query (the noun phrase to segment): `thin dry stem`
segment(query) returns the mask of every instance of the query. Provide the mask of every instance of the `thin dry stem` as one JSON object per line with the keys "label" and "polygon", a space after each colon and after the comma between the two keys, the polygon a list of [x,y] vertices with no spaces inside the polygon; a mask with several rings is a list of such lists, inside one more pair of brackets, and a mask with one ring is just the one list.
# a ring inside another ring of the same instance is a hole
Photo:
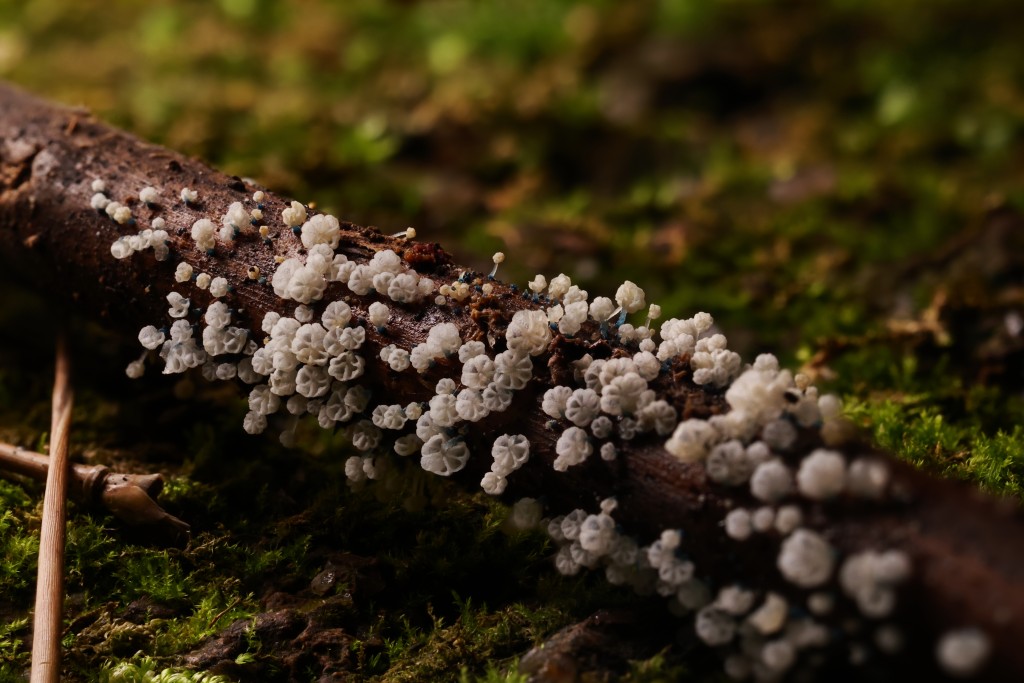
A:
{"label": "thin dry stem", "polygon": [[53,393],[50,442],[50,465],[47,478],[42,519],[34,623],[31,676],[31,683],[55,683],[59,680],[60,664],[60,641],[63,601],[63,573],[67,477],[68,471],[68,447],[73,400],[68,355],[65,342],[60,338],[57,347],[55,377]]}

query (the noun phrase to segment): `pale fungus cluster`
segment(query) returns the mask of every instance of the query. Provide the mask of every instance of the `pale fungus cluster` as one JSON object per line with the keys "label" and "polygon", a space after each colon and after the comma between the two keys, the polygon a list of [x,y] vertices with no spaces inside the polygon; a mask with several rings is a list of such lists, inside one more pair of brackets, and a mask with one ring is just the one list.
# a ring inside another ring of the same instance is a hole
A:
{"label": "pale fungus cluster", "polygon": [[[846,637],[829,627],[829,617],[844,604],[870,639],[849,644],[851,653],[870,646],[885,654],[900,650],[904,634],[889,620],[899,602],[899,588],[916,568],[899,548],[866,548],[843,557],[833,545],[821,515],[805,513],[837,500],[882,501],[890,492],[887,464],[870,456],[851,457],[832,447],[841,433],[842,409],[837,397],[820,394],[806,377],[792,374],[766,353],[746,366],[704,312],[651,327],[662,313],[633,282],[624,282],[612,297],[591,297],[562,273],[550,280],[539,274],[528,283],[504,330],[474,337],[442,315],[419,344],[403,345],[393,326],[424,307],[450,307],[453,312],[492,295],[504,253],[495,253],[489,276],[467,274],[440,284],[420,274],[395,250],[381,248],[366,259],[343,254],[340,221],[292,201],[273,222],[264,210],[262,191],[212,217],[199,210],[197,191],[184,187],[177,196],[195,215],[191,224],[178,226],[198,251],[212,256],[238,239],[275,237],[292,245],[273,270],[253,277],[279,300],[257,330],[238,326],[231,285],[180,260],[172,270],[178,288],[167,297],[167,318],[139,331],[144,356],[128,365],[128,376],[140,377],[147,362],[161,365],[165,375],[198,368],[206,379],[232,380],[249,386],[244,430],[254,435],[279,422],[282,443],[291,444],[299,418],[309,414],[323,429],[346,428],[356,453],[344,465],[352,483],[388,476],[387,452],[418,460],[424,471],[445,477],[461,472],[473,456],[490,460],[480,485],[487,494],[501,495],[538,450],[523,433],[494,433],[488,453],[472,453],[465,435],[512,406],[544,415],[554,448],[552,468],[560,473],[592,461],[616,461],[632,439],[656,439],[672,457],[702,470],[711,484],[730,492],[731,507],[716,514],[724,544],[770,543],[783,592],[759,590],[709,577],[688,553],[685,533],[669,528],[647,543],[628,534],[616,520],[617,501],[606,498],[595,512],[582,509],[546,518],[542,502],[523,498],[513,504],[511,523],[518,528],[542,527],[556,543],[555,567],[567,576],[585,569],[602,571],[611,583],[663,596],[678,615],[690,614],[696,636],[722,653],[726,673],[736,679],[777,680],[802,661],[802,656]],[[106,182],[95,179],[90,206],[137,233],[119,237],[110,250],[120,260],[151,248],[159,262],[169,258],[169,227],[159,216],[140,232],[131,209],[108,198]],[[936,642],[936,660],[949,675],[970,676],[984,667],[990,648],[986,634],[967,625]],[[706,419],[682,419],[664,390],[669,376],[682,368],[691,382],[721,393],[730,410]],[[615,346],[612,357],[582,356],[556,384],[546,370],[553,342],[579,335]],[[419,378],[430,394],[402,406],[365,380],[369,365]],[[147,186],[127,192],[152,209],[174,191]],[[819,431],[823,445],[803,455],[795,450],[807,429]],[[644,325],[632,326],[626,318],[647,308]],[[398,236],[410,242],[416,235],[411,228]]]}

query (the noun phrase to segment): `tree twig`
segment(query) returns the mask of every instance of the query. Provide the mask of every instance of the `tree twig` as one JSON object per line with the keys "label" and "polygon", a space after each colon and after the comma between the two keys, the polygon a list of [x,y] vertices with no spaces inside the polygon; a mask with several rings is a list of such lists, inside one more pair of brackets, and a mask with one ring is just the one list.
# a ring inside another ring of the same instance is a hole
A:
{"label": "tree twig", "polygon": [[[189,532],[189,524],[164,511],[156,501],[163,485],[162,474],[133,474],[113,472],[106,466],[71,463],[71,479],[68,491],[69,498],[91,506],[104,508],[127,524],[134,526],[160,526],[175,535]],[[46,481],[50,463],[47,456],[5,443],[0,443],[0,470],[17,474],[40,481]]]}

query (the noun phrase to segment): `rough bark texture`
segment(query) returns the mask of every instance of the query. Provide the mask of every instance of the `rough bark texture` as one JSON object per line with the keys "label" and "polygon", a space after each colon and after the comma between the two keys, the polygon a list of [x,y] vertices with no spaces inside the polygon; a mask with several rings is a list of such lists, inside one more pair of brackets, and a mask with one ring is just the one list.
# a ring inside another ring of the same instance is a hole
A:
{"label": "rough bark texture", "polygon": [[[0,257],[10,272],[75,303],[77,309],[133,336],[140,326],[165,320],[166,295],[175,288],[174,268],[183,259],[199,271],[227,278],[234,290],[227,297],[237,324],[258,331],[265,311],[291,312],[295,302],[282,303],[267,284],[246,276],[253,265],[269,278],[277,258],[295,255],[303,247],[279,219],[287,200],[268,192],[263,203],[271,243],[244,232],[228,251],[219,241],[213,256],[197,251],[187,232],[201,216],[218,221],[230,203],[247,199],[258,187],[108,127],[85,112],[56,107],[0,85]],[[823,504],[794,499],[803,508],[805,525],[820,531],[842,555],[865,549],[901,548],[913,559],[913,577],[901,589],[893,622],[901,627],[908,642],[898,656],[869,656],[866,666],[877,674],[936,676],[934,649],[937,637],[948,629],[977,625],[989,636],[994,650],[982,677],[993,680],[1021,680],[1024,672],[1024,582],[1024,524],[1017,506],[993,501],[964,486],[932,478],[890,459],[893,494],[879,504],[843,498]],[[494,437],[509,431],[524,433],[531,441],[531,462],[509,478],[508,500],[527,495],[543,499],[554,514],[581,507],[595,513],[599,500],[614,494],[620,503],[615,518],[646,544],[665,528],[684,529],[683,549],[714,588],[733,582],[783,593],[794,604],[805,604],[806,593],[786,582],[775,567],[780,538],[772,531],[738,544],[724,535],[720,520],[734,505],[756,506],[748,491],[709,484],[702,466],[680,463],[663,450],[664,438],[648,434],[620,444],[618,459],[609,463],[595,457],[563,474],[551,469],[557,435],[538,406],[543,391],[571,370],[569,362],[589,352],[599,359],[621,351],[603,340],[567,339],[555,334],[544,374],[538,370],[527,389],[516,393],[512,409],[475,424],[466,437],[472,452],[488,454]],[[446,363],[427,373],[391,373],[375,352],[391,342],[408,349],[425,338],[428,328],[444,320],[457,323],[464,339],[502,338],[512,312],[532,304],[498,281],[493,296],[476,298],[467,306],[394,305],[386,336],[367,326],[367,380],[393,404],[429,399]],[[91,181],[104,178],[110,198],[131,206],[140,228],[162,215],[170,233],[171,258],[157,263],[150,250],[118,262],[110,254],[110,243],[138,228],[118,225],[89,206]],[[343,223],[342,253],[357,259],[389,247],[438,283],[455,280],[461,272],[439,246],[386,237],[374,229]],[[706,417],[729,409],[721,394],[694,386],[684,362],[663,375],[651,386],[676,406],[681,417]],[[849,659],[851,642],[871,643],[877,622],[859,617],[850,601],[843,599],[827,621],[840,634],[826,653],[840,667]],[[359,297],[333,283],[324,299],[343,296],[362,319],[377,296]],[[475,488],[490,459],[478,456],[455,479]],[[160,190],[160,201],[151,208],[137,201],[139,190],[149,184]],[[186,206],[177,196],[183,186],[198,190],[199,202]],[[848,454],[871,452],[869,444],[852,442],[843,448]],[[209,294],[197,291],[191,303],[206,308]],[[819,436],[809,431],[800,438],[811,448]],[[840,595],[834,578],[826,588]]]}

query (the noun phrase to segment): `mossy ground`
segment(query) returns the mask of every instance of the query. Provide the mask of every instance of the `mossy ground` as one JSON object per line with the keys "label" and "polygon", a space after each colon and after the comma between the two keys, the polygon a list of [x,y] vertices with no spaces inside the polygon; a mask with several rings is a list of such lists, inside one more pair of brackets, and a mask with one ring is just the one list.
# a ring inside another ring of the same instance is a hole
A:
{"label": "mossy ground", "polygon": [[[624,277],[639,282],[670,316],[707,310],[746,358],[769,350],[845,396],[849,412],[891,450],[928,469],[1019,498],[1024,474],[1023,394],[1024,234],[1024,45],[1015,31],[1018,8],[1012,1],[695,3],[689,0],[398,3],[380,0],[286,3],[252,0],[150,4],[39,0],[0,6],[0,74],[46,96],[91,107],[116,124],[359,222],[395,232],[409,224],[481,269],[497,248],[508,254],[501,276],[521,282],[536,272],[567,272],[592,293],[608,294]],[[592,580],[560,581],[547,569],[543,539],[500,534],[501,511],[483,500],[420,487],[412,497],[447,501],[415,512],[346,489],[338,471],[344,444],[310,430],[299,455],[242,434],[237,396],[148,377],[140,383],[113,380],[135,352],[80,325],[74,446],[77,457],[170,474],[167,505],[196,528],[192,542],[180,548],[133,534],[105,517],[73,509],[69,528],[68,679],[86,679],[127,659],[161,670],[233,622],[260,614],[275,591],[313,605],[310,583],[329,562],[349,577],[330,589],[335,612],[324,618],[349,635],[336,659],[358,675],[389,680],[502,678],[509,662],[534,641],[618,598]],[[50,355],[43,343],[26,350],[20,331],[30,319],[50,331],[44,304],[5,291],[1,303],[0,430],[6,440],[35,448],[46,442]],[[0,679],[23,671],[41,489],[0,480]],[[253,638],[228,676],[282,675],[278,650]],[[637,668],[637,681],[679,677],[671,656]]]}

